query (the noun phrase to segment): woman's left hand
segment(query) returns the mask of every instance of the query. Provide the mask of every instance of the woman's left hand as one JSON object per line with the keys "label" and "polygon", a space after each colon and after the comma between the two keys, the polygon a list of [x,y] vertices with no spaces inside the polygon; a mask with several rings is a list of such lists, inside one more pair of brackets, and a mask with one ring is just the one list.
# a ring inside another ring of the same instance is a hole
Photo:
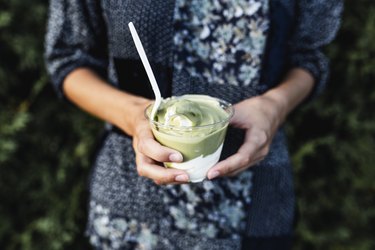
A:
{"label": "woman's left hand", "polygon": [[207,176],[211,179],[221,176],[234,176],[259,162],[265,158],[269,151],[270,145],[275,134],[278,128],[283,121],[285,117],[283,109],[276,100],[265,95],[247,99],[235,105],[234,106],[235,112],[233,117],[230,122],[231,126],[246,130],[243,144],[235,154],[220,162],[210,169]]}

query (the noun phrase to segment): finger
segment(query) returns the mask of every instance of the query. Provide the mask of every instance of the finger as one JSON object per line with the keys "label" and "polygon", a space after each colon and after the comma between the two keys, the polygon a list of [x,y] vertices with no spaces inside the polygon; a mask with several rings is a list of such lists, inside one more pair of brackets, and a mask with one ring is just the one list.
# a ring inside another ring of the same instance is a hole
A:
{"label": "finger", "polygon": [[153,180],[153,181],[159,185],[171,184],[176,183],[185,183],[189,181],[189,177],[188,177],[187,173],[182,170],[167,168],[155,164],[155,162],[148,157],[138,152],[137,157],[137,170],[139,175]]}
{"label": "finger", "polygon": [[211,173],[209,173],[208,178],[211,179],[221,176],[234,176],[244,171],[250,167],[254,165],[260,161],[265,157],[263,156],[254,156],[254,159],[253,159],[245,164],[242,164],[240,160],[239,154],[236,154],[219,163],[217,165],[213,171],[216,171],[221,174],[217,175],[217,173],[213,174],[215,176],[210,176]]}
{"label": "finger", "polygon": [[137,148],[139,152],[150,157],[151,158],[159,162],[182,162],[183,158],[182,154],[179,152],[170,148],[163,146],[155,140],[153,136],[151,131],[149,129],[145,129],[139,133],[137,143]]}
{"label": "finger", "polygon": [[253,156],[253,158],[248,166],[243,167],[236,170],[231,173],[228,174],[228,176],[234,176],[257,164],[263,160],[266,159],[264,158],[268,155],[269,149],[269,145],[266,145]]}
{"label": "finger", "polygon": [[208,175],[207,174],[208,179],[212,179],[221,176],[225,176],[230,174],[231,173],[240,169],[249,167],[253,157],[259,149],[258,144],[251,141],[248,141],[241,146],[237,152],[237,153],[220,162],[215,166],[209,170]]}
{"label": "finger", "polygon": [[244,142],[237,152],[237,153],[220,162],[210,170],[207,176],[210,179],[217,178],[215,177],[229,175],[233,172],[237,171],[237,170],[250,167],[251,163],[257,156],[258,152],[262,151],[263,148],[266,147],[267,140],[267,136],[265,132],[260,130],[251,129],[246,131]]}
{"label": "finger", "polygon": [[218,177],[227,175],[236,170],[245,166],[247,166],[248,161],[245,156],[239,153],[237,153],[220,162],[210,169],[207,175],[208,179],[213,179]]}
{"label": "finger", "polygon": [[259,156],[253,160],[249,165],[250,166],[243,167],[236,170],[228,174],[227,175],[227,176],[231,176],[232,177],[237,175],[248,169],[253,166],[260,162],[264,159],[264,156]]}

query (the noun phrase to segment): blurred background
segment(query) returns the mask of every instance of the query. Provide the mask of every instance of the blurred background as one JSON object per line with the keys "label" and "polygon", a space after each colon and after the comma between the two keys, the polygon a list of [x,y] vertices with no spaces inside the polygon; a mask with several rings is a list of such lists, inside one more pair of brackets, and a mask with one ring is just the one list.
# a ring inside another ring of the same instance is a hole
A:
{"label": "blurred background", "polygon": [[[46,0],[0,0],[0,249],[12,250],[45,249],[49,250],[68,249],[90,249],[84,234],[86,219],[87,182],[91,158],[102,127],[102,123],[67,104],[57,100],[45,72],[43,60],[43,43],[48,4]],[[331,60],[331,78],[325,93],[313,104],[301,108],[291,115],[286,126],[290,139],[290,148],[295,169],[297,200],[300,215],[296,231],[296,249],[366,250],[375,248],[375,36],[375,0],[347,0],[341,30],[336,40],[326,51]]]}

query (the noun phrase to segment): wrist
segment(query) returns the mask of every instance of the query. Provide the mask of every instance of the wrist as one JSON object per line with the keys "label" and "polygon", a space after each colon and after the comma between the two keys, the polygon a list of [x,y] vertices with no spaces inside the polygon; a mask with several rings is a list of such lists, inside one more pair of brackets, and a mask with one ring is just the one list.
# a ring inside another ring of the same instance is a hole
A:
{"label": "wrist", "polygon": [[141,122],[144,122],[146,119],[144,112],[147,106],[153,102],[150,100],[142,97],[132,96],[127,96],[120,108],[120,115],[117,120],[116,125],[130,136],[134,136],[136,132],[137,127],[139,127]]}
{"label": "wrist", "polygon": [[98,76],[95,72],[90,69],[84,68],[78,68],[69,74],[66,78],[63,85],[64,91],[68,99],[84,110],[103,120],[115,125],[129,135],[133,137],[135,129],[138,125],[137,122],[144,117],[144,110],[152,101],[142,97],[133,95],[129,93],[122,91],[115,87],[109,84]]}
{"label": "wrist", "polygon": [[264,96],[273,101],[281,119],[283,122],[291,111],[292,112],[308,95],[312,90],[314,83],[314,79],[312,75],[308,72],[302,69],[293,69],[289,71],[289,72],[285,80],[275,87],[266,92]]}
{"label": "wrist", "polygon": [[267,101],[269,108],[267,109],[273,111],[269,113],[271,113],[274,120],[275,120],[276,126],[280,126],[285,120],[288,114],[288,103],[284,96],[283,96],[275,90],[271,90],[271,91],[265,93],[262,97],[267,100]]}

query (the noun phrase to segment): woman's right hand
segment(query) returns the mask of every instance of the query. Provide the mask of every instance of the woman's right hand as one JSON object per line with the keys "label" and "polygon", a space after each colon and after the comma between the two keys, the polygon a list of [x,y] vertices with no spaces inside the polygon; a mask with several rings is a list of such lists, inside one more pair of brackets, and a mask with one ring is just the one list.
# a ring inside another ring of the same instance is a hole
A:
{"label": "woman's right hand", "polygon": [[64,92],[67,98],[84,110],[94,115],[99,118],[117,126],[129,135],[133,137],[133,146],[135,151],[137,170],[139,175],[152,179],[155,183],[160,184],[184,183],[188,181],[188,175],[183,170],[170,169],[164,168],[161,162],[171,161],[176,162],[182,161],[182,156],[179,152],[163,146],[156,142],[151,131],[149,124],[144,114],[145,108],[152,103],[152,101],[120,90],[107,83],[102,79],[93,71],[87,68],[79,68],[70,73],[66,78],[63,85]]}
{"label": "woman's right hand", "polygon": [[162,166],[162,162],[181,162],[183,159],[182,155],[177,151],[167,147],[163,146],[154,139],[149,123],[144,115],[144,110],[152,101],[145,101],[144,103],[137,105],[134,110],[132,126],[133,146],[135,153],[137,170],[139,175],[153,180],[157,185],[174,184],[181,184],[189,181],[188,175],[185,171],[171,168],[166,168]]}

